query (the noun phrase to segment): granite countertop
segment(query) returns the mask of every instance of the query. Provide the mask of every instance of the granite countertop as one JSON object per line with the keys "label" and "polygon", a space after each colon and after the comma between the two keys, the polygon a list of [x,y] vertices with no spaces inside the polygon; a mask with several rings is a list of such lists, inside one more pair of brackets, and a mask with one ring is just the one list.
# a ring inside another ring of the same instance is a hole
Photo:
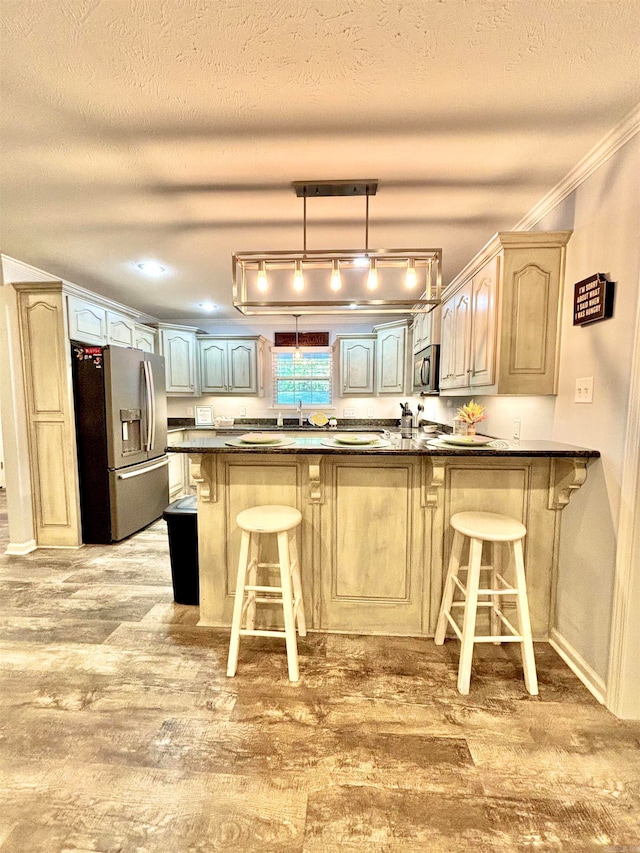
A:
{"label": "granite countertop", "polygon": [[[349,445],[334,447],[323,444],[323,439],[334,438],[340,431],[323,431],[295,437],[295,443],[278,447],[263,445],[229,446],[226,441],[237,439],[237,430],[226,430],[215,435],[184,441],[166,448],[167,452],[194,454],[206,453],[333,454],[370,455],[489,456],[507,457],[512,456],[545,457],[600,457],[600,451],[548,441],[521,441],[518,445],[499,439],[493,440],[491,444],[481,447],[435,447],[421,440],[399,438],[399,433],[392,433],[389,446],[378,448],[366,446]],[[287,435],[286,429],[282,434]]]}

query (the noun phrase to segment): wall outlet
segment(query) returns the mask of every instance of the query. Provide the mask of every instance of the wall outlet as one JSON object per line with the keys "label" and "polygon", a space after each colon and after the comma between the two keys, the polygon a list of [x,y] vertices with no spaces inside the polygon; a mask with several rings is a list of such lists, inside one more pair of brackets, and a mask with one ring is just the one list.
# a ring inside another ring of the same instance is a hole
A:
{"label": "wall outlet", "polygon": [[372,407],[368,407],[367,410],[367,417],[369,418],[373,418],[374,416],[374,408]]}
{"label": "wall outlet", "polygon": [[356,409],[352,408],[344,408],[343,411],[343,417],[347,418],[350,417],[356,418]]}
{"label": "wall outlet", "polygon": [[186,416],[189,417],[193,417],[194,415],[194,407],[187,407],[186,410]]}
{"label": "wall outlet", "polygon": [[520,440],[521,428],[521,419],[515,419],[513,423],[513,438],[516,442]]}
{"label": "wall outlet", "polygon": [[246,407],[243,406],[239,408],[239,417],[243,417],[242,418],[246,417]]}
{"label": "wall outlet", "polygon": [[593,403],[593,391],[594,377],[576,378],[574,402],[579,403]]}

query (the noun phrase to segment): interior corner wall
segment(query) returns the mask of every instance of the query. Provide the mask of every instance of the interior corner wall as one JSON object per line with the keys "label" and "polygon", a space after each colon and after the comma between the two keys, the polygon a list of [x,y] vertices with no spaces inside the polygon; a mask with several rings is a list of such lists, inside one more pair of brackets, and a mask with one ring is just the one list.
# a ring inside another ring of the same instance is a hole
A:
{"label": "interior corner wall", "polygon": [[[567,251],[558,389],[551,440],[598,449],[602,457],[589,465],[587,482],[563,511],[557,594],[556,628],[587,665],[604,681],[607,676],[621,486],[630,392],[633,347],[640,280],[640,135],[636,135],[613,155],[548,216],[535,225],[536,229],[573,228]],[[573,326],[573,284],[599,271],[616,283],[613,317],[587,326]],[[593,404],[574,403],[575,379],[594,377]]]}

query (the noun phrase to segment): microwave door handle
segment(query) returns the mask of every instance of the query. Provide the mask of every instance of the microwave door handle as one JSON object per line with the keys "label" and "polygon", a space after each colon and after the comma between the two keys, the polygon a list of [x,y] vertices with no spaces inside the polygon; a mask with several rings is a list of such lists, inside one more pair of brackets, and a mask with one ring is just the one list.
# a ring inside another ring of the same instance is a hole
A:
{"label": "microwave door handle", "polygon": [[420,376],[421,383],[423,386],[429,384],[430,372],[430,357],[423,358]]}

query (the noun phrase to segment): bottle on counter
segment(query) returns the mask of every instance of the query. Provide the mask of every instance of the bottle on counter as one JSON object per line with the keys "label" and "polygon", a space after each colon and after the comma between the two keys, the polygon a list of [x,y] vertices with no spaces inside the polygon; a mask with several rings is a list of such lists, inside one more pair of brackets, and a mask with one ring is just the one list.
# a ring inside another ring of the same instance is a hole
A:
{"label": "bottle on counter", "polygon": [[284,425],[282,412],[278,412],[277,415],[277,425],[278,427],[282,427]]}
{"label": "bottle on counter", "polygon": [[410,409],[408,403],[401,403],[401,417],[400,421],[401,435],[402,438],[412,438],[413,418],[413,414]]}

